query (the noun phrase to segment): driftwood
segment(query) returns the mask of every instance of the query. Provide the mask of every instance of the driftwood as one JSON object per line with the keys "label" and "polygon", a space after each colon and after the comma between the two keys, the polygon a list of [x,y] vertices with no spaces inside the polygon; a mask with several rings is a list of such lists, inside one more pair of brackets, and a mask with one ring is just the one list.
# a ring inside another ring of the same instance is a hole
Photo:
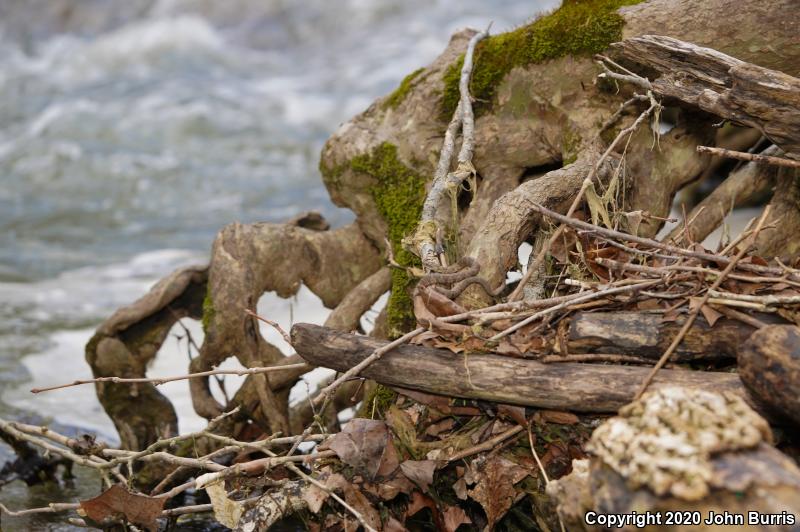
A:
{"label": "driftwood", "polygon": [[[568,353],[613,353],[634,355],[644,358],[658,359],[685,321],[686,316],[680,316],[674,321],[663,321],[663,314],[639,312],[580,312],[569,320],[567,338]],[[756,331],[753,326],[734,319],[720,318],[712,327],[701,316],[688,331],[672,360],[676,363],[701,360],[715,361],[736,358],[738,348]],[[776,320],[772,315],[760,315],[761,320]]]}
{"label": "driftwood", "polygon": [[657,70],[664,74],[652,83],[652,88],[656,93],[694,105],[706,111],[735,122],[757,128],[790,156],[800,157],[800,79],[784,73],[748,63],[712,49],[694,45],[673,38],[653,35],[645,35],[628,39],[612,46],[626,59]]}
{"label": "driftwood", "polygon": [[[390,351],[363,371],[362,376],[390,386],[396,386],[454,397],[477,399],[542,408],[583,412],[605,413],[614,412],[632,400],[636,389],[649,369],[628,366],[567,363],[545,364],[532,360],[485,354],[457,355],[445,350],[420,346],[405,345]],[[297,324],[291,329],[293,344],[299,355],[311,364],[344,372],[387,343],[372,338],[343,333],[311,324]],[[746,390],[736,374],[716,372],[696,372],[681,370],[661,370],[653,384],[654,388],[671,385],[731,392],[742,397],[757,409],[759,404]]]}
{"label": "driftwood", "polygon": [[739,373],[742,380],[752,393],[796,422],[800,424],[800,328],[792,325],[776,325],[765,327],[758,331],[745,343],[741,347],[738,354]]}

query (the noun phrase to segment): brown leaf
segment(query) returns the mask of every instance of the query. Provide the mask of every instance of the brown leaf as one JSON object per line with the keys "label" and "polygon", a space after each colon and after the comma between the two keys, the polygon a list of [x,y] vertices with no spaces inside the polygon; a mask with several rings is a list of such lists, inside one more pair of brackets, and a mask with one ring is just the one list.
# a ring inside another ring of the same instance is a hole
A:
{"label": "brown leaf", "polygon": [[446,532],[455,532],[461,524],[470,524],[471,521],[464,511],[464,510],[457,506],[449,506],[443,513],[444,524]]}
{"label": "brown leaf", "polygon": [[409,343],[414,344],[425,344],[430,341],[439,337],[440,336],[437,332],[431,331],[424,331],[410,340]]}
{"label": "brown leaf", "polygon": [[494,350],[494,353],[506,356],[521,357],[523,354],[516,345],[514,345],[508,337],[503,337],[498,345]]}
{"label": "brown leaf", "polygon": [[652,310],[659,310],[662,308],[659,300],[653,298],[637,302],[637,310],[643,310],[641,311]]}
{"label": "brown leaf", "polygon": [[415,487],[411,481],[402,474],[397,474],[394,478],[384,481],[379,484],[374,492],[374,494],[384,500],[393,500],[399,493],[410,494],[414,491]]}
{"label": "brown leaf", "polygon": [[361,514],[364,519],[370,526],[376,530],[381,530],[381,519],[378,510],[374,508],[365,495],[361,491],[351,484],[347,484],[344,489],[345,501]]}
{"label": "brown leaf", "polygon": [[646,213],[640,210],[623,213],[626,219],[626,223],[629,233],[633,235],[638,235],[638,231],[641,224],[644,218]]}
{"label": "brown leaf", "polygon": [[565,425],[573,425],[579,423],[579,418],[573,413],[563,411],[545,410],[538,411],[538,413],[542,420],[547,422]]}
{"label": "brown leaf", "polygon": [[433,475],[437,466],[437,462],[433,460],[424,460],[420,461],[412,460],[406,460],[400,464],[400,468],[405,476],[412,481],[421,489],[423,493],[427,493],[431,483],[433,482]]}
{"label": "brown leaf", "polygon": [[520,406],[502,404],[498,404],[497,407],[498,414],[514,421],[519,425],[526,426],[527,422],[525,408]]}
{"label": "brown leaf", "polygon": [[468,491],[466,481],[463,476],[454,483],[452,487],[457,497],[462,500],[466,500],[468,496]]}
{"label": "brown leaf", "polygon": [[465,351],[465,348],[459,343],[454,342],[450,340],[446,340],[440,337],[436,337],[438,338],[433,339],[433,346],[437,348],[444,348],[449,350],[454,353],[459,354]]}
{"label": "brown leaf", "polygon": [[412,496],[406,511],[406,517],[411,516],[426,508],[430,509],[435,524],[437,529],[444,529],[442,517],[433,499],[417,491],[415,491]]}
{"label": "brown leaf", "polygon": [[425,305],[436,317],[442,317],[464,313],[466,309],[448,298],[444,295],[430,287],[422,288],[421,292]]}
{"label": "brown leaf", "polygon": [[469,496],[483,507],[487,517],[488,523],[487,527],[491,530],[494,526],[512,506],[517,494],[514,484],[520,481],[528,475],[528,471],[511,461],[496,455],[491,455],[479,469],[477,473],[478,477],[475,487],[468,492]]}
{"label": "brown leaf", "polygon": [[393,444],[391,435],[383,421],[358,418],[354,418],[345,427],[326,442],[328,448],[334,450],[341,460],[365,475],[372,480],[378,476],[387,477],[397,469],[399,462],[396,451]]}
{"label": "brown leaf", "polygon": [[328,492],[313,484],[309,484],[302,490],[302,498],[308,504],[308,508],[313,514],[317,514],[329,496]]}
{"label": "brown leaf", "polygon": [[89,520],[100,525],[107,524],[112,524],[122,518],[129,522],[143,527],[154,532],[158,530],[158,525],[156,519],[160,516],[166,499],[146,496],[129,492],[126,488],[119,484],[115,484],[108,489],[99,496],[85,501],[80,502],[80,514]]}
{"label": "brown leaf", "polygon": [[714,324],[724,315],[708,305],[703,305],[700,310],[703,315],[708,323],[713,328]]}
{"label": "brown leaf", "polygon": [[416,402],[424,404],[433,408],[444,414],[460,415],[471,416],[480,415],[481,413],[479,409],[473,407],[459,406],[451,406],[450,403],[451,398],[439,395],[430,394],[418,391],[403,388],[393,387],[399,393],[414,400]]}
{"label": "brown leaf", "polygon": [[431,424],[426,428],[425,432],[426,434],[434,437],[437,436],[443,432],[450,430],[455,424],[455,420],[451,417],[447,417],[437,422],[432,424]]}
{"label": "brown leaf", "polygon": [[468,333],[470,329],[469,326],[449,323],[438,320],[436,315],[428,308],[425,302],[426,298],[423,294],[416,292],[413,298],[413,304],[414,314],[418,322],[425,327],[431,329],[438,331],[446,331],[460,333],[458,334]]}
{"label": "brown leaf", "polygon": [[407,528],[403,526],[403,524],[393,517],[389,515],[389,517],[383,528],[383,532],[407,532]]}

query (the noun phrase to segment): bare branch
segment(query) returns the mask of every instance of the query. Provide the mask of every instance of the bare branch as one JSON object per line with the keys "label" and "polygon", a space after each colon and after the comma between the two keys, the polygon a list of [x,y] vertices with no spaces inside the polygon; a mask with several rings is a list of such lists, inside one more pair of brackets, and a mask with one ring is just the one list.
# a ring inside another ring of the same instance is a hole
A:
{"label": "bare branch", "polygon": [[256,374],[262,374],[295,369],[307,368],[307,364],[287,364],[289,365],[247,368],[240,370],[221,370],[219,369],[172,377],[150,378],[133,378],[109,377],[101,377],[93,379],[83,380],[77,380],[71,383],[41,388],[36,388],[29,390],[34,394],[81,385],[102,382],[109,382],[122,384],[151,383],[157,386],[168,382],[206,377],[216,375],[233,375],[242,376]]}

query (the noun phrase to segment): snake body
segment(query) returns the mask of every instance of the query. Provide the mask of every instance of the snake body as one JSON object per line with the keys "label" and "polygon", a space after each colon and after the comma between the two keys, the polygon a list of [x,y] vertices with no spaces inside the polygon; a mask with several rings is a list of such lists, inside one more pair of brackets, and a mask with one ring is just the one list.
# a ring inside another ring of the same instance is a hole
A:
{"label": "snake body", "polygon": [[[492,288],[486,279],[479,276],[480,266],[473,257],[463,257],[456,263],[437,272],[427,274],[421,278],[417,285],[417,290],[431,287],[450,299],[456,299],[469,285],[478,284],[492,297],[498,296],[505,288],[505,283],[496,289]],[[440,285],[446,285],[451,287],[446,289]]]}

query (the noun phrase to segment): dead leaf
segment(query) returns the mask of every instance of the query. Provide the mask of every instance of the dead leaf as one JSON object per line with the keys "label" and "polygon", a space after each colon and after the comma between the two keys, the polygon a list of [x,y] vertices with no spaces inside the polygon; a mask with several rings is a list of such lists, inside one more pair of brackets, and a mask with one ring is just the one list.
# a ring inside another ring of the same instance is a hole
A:
{"label": "dead leaf", "polygon": [[245,510],[243,503],[229,498],[226,491],[224,480],[220,480],[206,485],[201,485],[208,495],[213,507],[215,519],[228,528],[236,528]]}
{"label": "dead leaf", "polygon": [[463,476],[454,483],[452,487],[457,497],[462,500],[466,500],[468,496],[468,491],[466,481]]}
{"label": "dead leaf", "polygon": [[441,433],[452,429],[455,424],[455,420],[451,417],[447,417],[437,422],[432,424],[431,424],[426,428],[425,433],[430,436],[436,437]]}
{"label": "dead leaf", "polygon": [[528,471],[511,461],[493,454],[485,462],[477,471],[478,478],[475,487],[468,492],[469,496],[483,507],[487,517],[488,523],[487,527],[491,530],[494,526],[512,506],[517,494],[514,484],[520,481],[528,475]]}
{"label": "dead leaf", "polygon": [[435,524],[437,529],[444,529],[442,517],[434,501],[429,497],[417,491],[415,491],[412,496],[406,511],[406,517],[411,516],[426,508],[430,509]]}
{"label": "dead leaf", "polygon": [[658,299],[653,298],[637,302],[637,309],[642,311],[651,310],[661,310],[661,304]]}
{"label": "dead leaf", "polygon": [[496,348],[494,349],[494,353],[505,356],[522,357],[523,354],[516,345],[513,344],[508,337],[503,337]]}
{"label": "dead leaf", "polygon": [[415,488],[414,484],[407,478],[403,475],[398,474],[393,478],[379,483],[373,493],[377,496],[384,500],[393,500],[399,493],[403,493],[407,495],[411,494]]}
{"label": "dead leaf", "polygon": [[469,326],[445,322],[438,319],[436,315],[428,308],[425,302],[427,297],[418,291],[413,297],[413,306],[414,314],[418,322],[426,328],[438,331],[444,331],[453,332],[461,334],[468,333],[470,329]]}
{"label": "dead leaf", "polygon": [[708,305],[703,305],[700,310],[703,315],[708,323],[713,328],[714,324],[724,315]]}
{"label": "dead leaf", "polygon": [[461,524],[470,524],[471,521],[464,511],[464,510],[457,506],[449,506],[443,513],[443,518],[446,532],[455,532]]}
{"label": "dead leaf", "polygon": [[626,221],[627,228],[629,233],[635,236],[638,235],[638,231],[641,224],[645,216],[645,212],[641,210],[626,212],[624,214]]}
{"label": "dead leaf", "polygon": [[345,495],[345,501],[361,514],[364,519],[373,529],[378,530],[382,529],[380,515],[377,509],[375,509],[366,496],[358,489],[353,485],[348,483],[343,490]]}
{"label": "dead leaf", "polygon": [[426,405],[435,409],[444,414],[476,416],[481,414],[480,410],[474,407],[458,406],[450,406],[451,398],[439,395],[430,394],[413,390],[403,388],[393,387],[399,393],[414,400],[415,401]]}
{"label": "dead leaf", "polygon": [[129,492],[126,488],[119,484],[115,484],[97,497],[85,501],[81,501],[79,513],[84,517],[97,524],[111,524],[122,518],[129,522],[143,527],[154,532],[158,530],[158,525],[156,520],[161,514],[166,499],[146,496]]}
{"label": "dead leaf", "polygon": [[421,489],[423,493],[427,493],[431,483],[433,482],[433,475],[437,466],[437,462],[432,460],[424,460],[420,461],[412,460],[406,460],[400,464],[400,468],[405,476],[412,481]]}
{"label": "dead leaf", "polygon": [[[703,306],[699,309],[711,327],[715,324],[717,320],[723,316],[722,314],[707,305],[701,305]],[[689,307],[690,311],[695,312],[702,303],[704,298],[696,297],[689,297]]]}
{"label": "dead leaf", "polygon": [[568,425],[573,425],[579,422],[579,417],[570,412],[550,410],[542,410],[537,412],[543,421],[557,424]]}
{"label": "dead leaf", "polygon": [[407,529],[398,520],[391,516],[390,515],[383,528],[383,532],[407,532]]}
{"label": "dead leaf", "polygon": [[497,407],[498,414],[514,421],[518,424],[523,426],[527,425],[526,413],[524,407],[512,405],[498,404]]}
{"label": "dead leaf", "polygon": [[449,316],[466,312],[466,309],[445,296],[431,287],[425,287],[421,291],[425,305],[435,316],[440,317]]}
{"label": "dead leaf", "polygon": [[399,462],[393,443],[391,434],[383,421],[358,418],[353,418],[341,431],[326,441],[327,447],[335,451],[341,460],[367,476],[371,481],[378,477],[387,477],[397,469]]}
{"label": "dead leaf", "polygon": [[308,505],[308,509],[314,514],[318,513],[321,508],[329,496],[328,492],[313,484],[307,484],[302,493],[302,498]]}

